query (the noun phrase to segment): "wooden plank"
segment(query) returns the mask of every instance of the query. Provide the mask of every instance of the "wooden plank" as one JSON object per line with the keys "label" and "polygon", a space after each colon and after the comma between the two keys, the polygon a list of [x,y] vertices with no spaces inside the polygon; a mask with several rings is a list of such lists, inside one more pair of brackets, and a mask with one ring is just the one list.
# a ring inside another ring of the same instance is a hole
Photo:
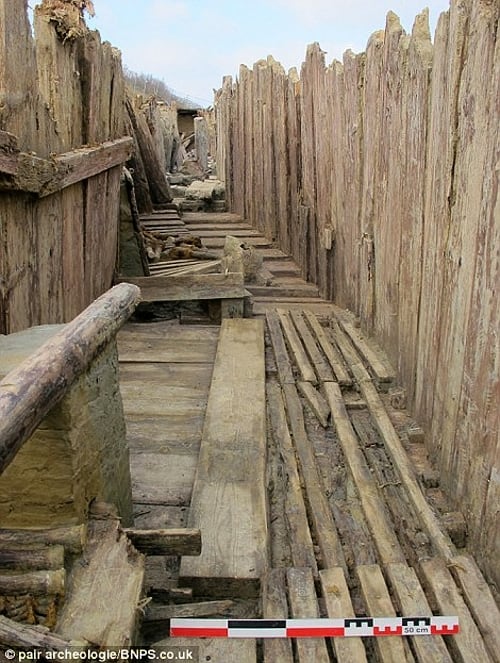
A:
{"label": "wooden plank", "polygon": [[[394,563],[386,565],[386,571],[393,595],[403,616],[432,616],[432,611],[414,570],[405,564]],[[433,663],[437,660],[441,663],[452,663],[452,659],[441,636],[436,635],[420,636],[412,638],[412,643],[418,661],[422,663]]]}
{"label": "wooden plank", "polygon": [[190,363],[200,365],[213,363],[215,357],[219,332],[219,328],[209,326],[188,328],[178,325],[174,327],[162,324],[158,325],[152,324],[146,325],[130,325],[118,335],[118,348],[120,362]]}
{"label": "wooden plank", "polygon": [[333,374],[330,366],[325,360],[318,348],[315,341],[304,320],[300,311],[290,311],[290,316],[305,347],[306,351],[312,362],[317,375],[321,382],[328,381],[333,381]]}
{"label": "wooden plank", "polygon": [[383,564],[394,562],[405,562],[405,557],[401,548],[385,504],[362,452],[355,432],[344,404],[339,386],[335,383],[325,383],[324,386],[328,402],[330,406],[337,435],[358,491],[364,513],[373,538]]}
{"label": "wooden plank", "polygon": [[207,601],[196,603],[187,603],[179,605],[155,605],[150,603],[146,606],[144,620],[147,625],[151,625],[151,623],[165,622],[165,631],[169,626],[168,621],[173,618],[198,618],[228,614],[235,605],[235,602],[230,600],[221,600],[217,601]]}
{"label": "wooden plank", "polygon": [[369,339],[365,338],[363,334],[350,323],[337,316],[342,327],[354,344],[357,350],[369,364],[376,378],[380,382],[393,382],[395,378],[395,373],[387,358],[382,351],[374,346]]}
{"label": "wooden plank", "polygon": [[325,428],[327,428],[330,414],[330,409],[327,402],[318,390],[309,382],[298,381],[297,385],[299,390],[307,401],[310,407],[320,423]]}
{"label": "wooden plank", "polygon": [[258,595],[262,576],[267,566],[266,467],[266,442],[264,339],[262,320],[235,319],[222,321],[219,341],[206,413],[197,471],[192,495],[188,526],[201,529],[204,547],[200,557],[181,559],[180,580],[182,585],[191,587],[200,594],[218,596]]}
{"label": "wooden plank", "polygon": [[500,632],[498,628],[500,621],[500,611],[489,587],[481,573],[474,559],[469,555],[458,555],[450,560],[449,567],[473,616],[491,656],[496,663],[500,660]]}
{"label": "wooden plank", "polygon": [[[361,565],[356,568],[356,573],[359,580],[364,601],[370,617],[397,617],[379,565]],[[414,659],[408,648],[404,646],[403,638],[396,636],[376,637],[373,642],[381,660],[385,663],[413,663]]]}
{"label": "wooden plank", "polygon": [[315,577],[317,576],[317,567],[313,543],[310,531],[304,498],[294,450],[287,422],[282,393],[278,385],[274,383],[268,383],[266,390],[268,402],[268,413],[275,439],[282,459],[287,480],[286,485],[285,510],[286,523],[288,531],[292,559],[294,566],[311,568]]}
{"label": "wooden plank", "polygon": [[72,578],[72,590],[66,598],[58,619],[55,632],[65,638],[72,640],[86,640],[98,646],[127,646],[136,641],[138,613],[137,606],[141,598],[144,570],[144,558],[131,545],[126,535],[119,531],[119,521],[107,520],[92,520],[89,526],[89,539],[85,554],[86,564],[76,565]]}
{"label": "wooden plank", "polygon": [[430,594],[434,603],[441,614],[457,616],[459,621],[460,632],[447,639],[447,643],[453,655],[453,661],[460,663],[469,663],[480,661],[487,663],[493,660],[489,655],[480,633],[469,611],[465,602],[456,586],[452,576],[443,559],[435,558],[420,562],[423,584]]}
{"label": "wooden plank", "polygon": [[330,507],[317,466],[313,449],[305,430],[302,407],[295,385],[285,384],[283,389],[288,417],[301,472],[309,503],[314,506],[310,514],[315,536],[321,553],[323,567],[345,566],[345,562],[342,548]]}
{"label": "wooden plank", "polygon": [[[292,568],[287,570],[288,591],[290,606],[291,616],[296,619],[305,618],[314,619],[319,617],[319,612],[313,577],[311,570],[307,568]],[[299,663],[311,663],[312,660],[316,663],[329,663],[330,660],[326,646],[325,639],[321,638],[297,638],[295,642]]]}
{"label": "wooden plank", "polygon": [[266,311],[266,320],[270,338],[274,353],[279,378],[281,385],[288,384],[294,384],[295,382],[291,365],[277,314],[273,309]]}
{"label": "wooden plank", "polygon": [[140,552],[150,555],[199,555],[201,551],[201,532],[196,529],[158,529],[150,530],[130,528],[125,528],[123,531],[129,538],[136,549]]}
{"label": "wooden plank", "polygon": [[315,314],[309,310],[305,310],[304,313],[311,327],[315,334],[318,341],[334,372],[338,382],[342,385],[349,386],[352,384],[351,378],[340,355],[328,338],[325,330],[319,322]]}
{"label": "wooden plank", "polygon": [[136,277],[126,277],[118,280],[124,282],[131,283],[141,288],[142,301],[184,301],[243,297],[243,273],[229,273],[225,274],[199,274],[164,276]]}
{"label": "wooden plank", "polygon": [[[264,619],[288,619],[288,608],[286,594],[286,588],[285,569],[278,568],[269,570],[265,577],[263,585],[263,590],[262,607]],[[294,660],[291,640],[286,638],[279,638],[277,639],[265,639],[263,644],[264,652],[264,663],[293,663]]]}
{"label": "wooden plank", "polygon": [[319,297],[318,291],[317,287],[311,284],[300,283],[298,284],[276,283],[274,282],[270,285],[264,285],[264,286],[248,284],[245,286],[257,297],[293,298],[312,297]]}
{"label": "wooden plank", "polygon": [[257,663],[257,640],[251,639],[199,638],[195,639],[175,638],[169,638],[152,643],[149,647],[152,649],[156,648],[165,650],[169,647],[176,646],[191,652],[194,662],[196,655],[195,651],[197,651],[200,662],[218,663],[227,663],[231,662],[246,663]]}
{"label": "wooden plank", "polygon": [[305,350],[297,333],[286,311],[278,308],[277,312],[287,343],[294,358],[303,381],[308,381],[317,385],[317,378],[314,370],[306,354]]}
{"label": "wooden plank", "polygon": [[450,539],[442,530],[435,514],[426,500],[419,485],[409,458],[397,433],[389,417],[378,392],[373,384],[367,371],[343,331],[336,324],[335,331],[335,337],[341,348],[359,385],[360,391],[365,401],[377,428],[385,444],[386,449],[398,473],[417,514],[430,539],[435,550],[440,554],[446,557],[452,557],[455,553],[455,549]]}
{"label": "wooden plank", "polygon": [[[320,578],[323,597],[325,601],[328,618],[332,619],[355,618],[355,614],[343,569],[338,567],[326,569],[320,571]],[[338,663],[366,663],[367,661],[365,649],[362,638],[352,637],[347,638],[332,638],[332,643],[337,659]]]}
{"label": "wooden plank", "polygon": [[134,503],[185,506],[189,504],[194,479],[197,465],[197,454],[177,453],[150,453],[146,451],[139,453],[130,453],[130,468],[132,484],[132,498]]}

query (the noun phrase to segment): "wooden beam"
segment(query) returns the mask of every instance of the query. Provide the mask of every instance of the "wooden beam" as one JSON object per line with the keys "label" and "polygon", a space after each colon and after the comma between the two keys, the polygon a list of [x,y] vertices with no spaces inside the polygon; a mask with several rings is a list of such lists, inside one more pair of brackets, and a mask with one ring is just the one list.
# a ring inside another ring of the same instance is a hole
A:
{"label": "wooden beam", "polygon": [[57,570],[37,571],[33,571],[22,573],[18,573],[0,574],[0,594],[16,596],[24,594],[43,595],[60,595],[64,594],[66,574],[63,568]]}
{"label": "wooden beam", "polygon": [[123,530],[137,550],[145,554],[152,555],[200,555],[202,545],[201,538],[201,533],[199,529],[163,529],[151,530],[125,529]]}
{"label": "wooden beam", "polygon": [[18,571],[37,570],[56,570],[64,567],[64,547],[60,545],[53,545],[55,546],[35,547],[31,546],[26,549],[6,548],[0,547],[0,568],[3,570],[14,570]]}
{"label": "wooden beam", "polygon": [[41,628],[18,623],[4,616],[0,615],[0,641],[4,647],[10,647],[35,648],[36,650],[73,651],[77,648],[84,648],[85,643],[80,640],[70,641]]}
{"label": "wooden beam", "polygon": [[236,604],[234,600],[216,600],[214,601],[205,601],[197,603],[187,603],[179,605],[156,605],[148,604],[145,611],[144,622],[148,623],[157,622],[167,622],[173,618],[199,618],[217,615],[224,615],[229,613]]}
{"label": "wooden beam", "polygon": [[134,284],[141,288],[142,301],[148,302],[155,301],[181,301],[243,298],[244,294],[243,273],[233,273],[223,274],[217,273],[215,274],[198,274],[163,276],[137,277],[128,277],[119,280]]}
{"label": "wooden beam", "polygon": [[44,197],[78,182],[85,180],[126,162],[132,152],[133,138],[126,137],[111,141],[107,141],[96,147],[84,147],[53,157],[56,168],[55,177],[41,189],[40,196]]}
{"label": "wooden beam", "polygon": [[199,595],[221,598],[254,597],[259,595],[261,578],[266,571],[268,538],[266,494],[266,415],[265,392],[264,337],[262,320],[228,319],[222,323],[205,418],[197,470],[192,494],[188,524],[201,530],[203,541],[202,551],[200,557],[182,557],[179,584],[191,587]]}
{"label": "wooden beam", "polygon": [[39,529],[0,529],[0,548],[4,549],[15,548],[19,548],[31,545],[62,545],[67,553],[77,554],[81,553],[85,545],[87,537],[87,529],[86,525],[79,525],[77,526],[62,527]]}
{"label": "wooden beam", "polygon": [[72,151],[54,156],[51,160],[44,159],[32,154],[21,152],[9,154],[0,142],[0,171],[10,175],[11,179],[0,182],[0,189],[17,190],[38,194],[41,198],[47,196],[83,180],[85,180],[126,162],[131,153],[133,141],[129,136],[112,141],[108,141],[97,146],[79,148]]}
{"label": "wooden beam", "polygon": [[0,382],[0,474],[9,465],[18,451],[48,413],[61,399],[77,378],[85,372],[93,360],[109,343],[136,307],[140,295],[138,287],[128,284],[122,284],[111,289],[99,298],[10,373]]}

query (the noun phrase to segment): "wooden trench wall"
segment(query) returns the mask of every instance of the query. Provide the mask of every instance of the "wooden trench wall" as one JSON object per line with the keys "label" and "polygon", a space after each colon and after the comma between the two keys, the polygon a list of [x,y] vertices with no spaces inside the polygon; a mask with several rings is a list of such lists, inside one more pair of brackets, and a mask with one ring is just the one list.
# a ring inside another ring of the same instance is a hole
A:
{"label": "wooden trench wall", "polygon": [[122,165],[130,155],[132,140],[126,137],[124,113],[124,82],[119,52],[106,42],[102,43],[98,32],[87,30],[76,6],[57,0],[46,0],[34,10],[34,38],[28,20],[25,0],[0,0],[0,333],[11,333],[38,324],[67,322],[112,285],[116,256]]}
{"label": "wooden trench wall", "polygon": [[432,43],[426,11],[417,16],[411,34],[405,34],[396,15],[388,13],[385,30],[372,35],[364,53],[345,52],[342,61],[325,66],[325,55],[317,44],[310,45],[299,75],[293,69],[287,74],[271,56],[249,68],[241,66],[237,82],[226,76],[216,98],[218,175],[225,180],[229,209],[242,215],[296,259],[306,277],[318,284],[323,295],[358,315],[365,330],[374,334],[396,367],[407,392],[409,406],[426,431],[426,444],[440,471],[442,485],[467,517],[470,544],[490,579],[500,587],[499,553],[500,549],[499,293],[500,231],[498,185],[499,168],[500,42],[498,33],[499,3],[488,0],[452,0],[448,11],[441,14]]}

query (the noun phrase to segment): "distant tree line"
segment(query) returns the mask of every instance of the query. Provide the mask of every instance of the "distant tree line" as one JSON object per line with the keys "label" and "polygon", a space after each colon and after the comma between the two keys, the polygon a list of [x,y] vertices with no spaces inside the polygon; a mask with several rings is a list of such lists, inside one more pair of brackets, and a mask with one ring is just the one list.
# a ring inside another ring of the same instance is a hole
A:
{"label": "distant tree line", "polygon": [[188,98],[182,98],[177,95],[168,87],[164,81],[154,77],[150,74],[138,73],[131,70],[125,66],[124,69],[124,75],[126,83],[135,93],[140,94],[146,97],[154,96],[168,103],[176,102],[180,108],[195,108],[199,105]]}

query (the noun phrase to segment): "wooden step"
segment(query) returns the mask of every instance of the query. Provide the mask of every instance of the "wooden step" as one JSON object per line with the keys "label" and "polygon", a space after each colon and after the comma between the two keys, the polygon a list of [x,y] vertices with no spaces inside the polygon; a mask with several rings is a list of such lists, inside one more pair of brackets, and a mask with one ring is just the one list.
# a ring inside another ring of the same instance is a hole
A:
{"label": "wooden step", "polygon": [[188,526],[201,529],[202,536],[202,554],[197,558],[182,558],[180,572],[180,585],[192,587],[195,594],[217,597],[258,597],[260,588],[260,580],[266,570],[267,558],[266,479],[266,421],[264,343],[264,326],[261,320],[232,319],[222,323],[206,413],[197,471],[192,494]]}

